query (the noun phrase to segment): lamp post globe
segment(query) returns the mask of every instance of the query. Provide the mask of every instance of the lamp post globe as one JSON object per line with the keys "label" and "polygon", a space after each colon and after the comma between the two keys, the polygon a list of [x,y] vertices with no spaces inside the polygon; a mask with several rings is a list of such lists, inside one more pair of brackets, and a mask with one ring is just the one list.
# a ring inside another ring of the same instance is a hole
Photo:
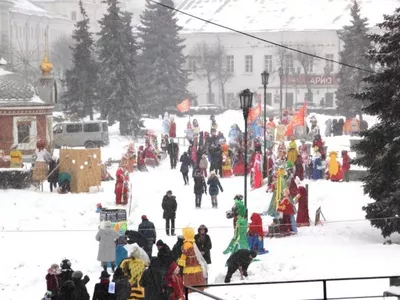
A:
{"label": "lamp post globe", "polygon": [[267,84],[268,86],[269,81],[268,83],[269,79],[269,73],[266,71],[265,71],[261,73],[262,85],[266,86]]}

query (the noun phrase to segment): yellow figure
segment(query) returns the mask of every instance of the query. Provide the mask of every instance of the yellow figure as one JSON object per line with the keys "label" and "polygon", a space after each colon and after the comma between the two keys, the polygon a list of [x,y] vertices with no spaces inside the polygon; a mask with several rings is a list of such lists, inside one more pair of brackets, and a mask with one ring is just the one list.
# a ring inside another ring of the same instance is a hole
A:
{"label": "yellow figure", "polygon": [[279,124],[276,129],[276,141],[283,141],[285,136],[285,127],[286,129],[285,125],[281,124]]}
{"label": "yellow figure", "polygon": [[298,154],[298,148],[296,143],[295,140],[294,135],[293,137],[292,135],[291,140],[289,143],[287,157],[287,159],[293,166],[297,158]]}
{"label": "yellow figure", "polygon": [[337,152],[330,152],[329,155],[330,160],[329,161],[329,175],[332,176],[336,176],[338,174],[339,170],[339,164],[337,160]]}
{"label": "yellow figure", "polygon": [[10,152],[10,168],[22,168],[22,153],[16,148],[19,146],[15,145]]}

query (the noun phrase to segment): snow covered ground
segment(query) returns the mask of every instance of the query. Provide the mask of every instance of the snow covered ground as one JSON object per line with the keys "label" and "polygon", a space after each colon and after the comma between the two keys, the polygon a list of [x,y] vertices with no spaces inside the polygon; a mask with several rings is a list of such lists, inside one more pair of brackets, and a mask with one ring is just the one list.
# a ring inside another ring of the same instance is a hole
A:
{"label": "snow covered ground", "polygon": [[[101,272],[100,264],[96,261],[98,244],[94,239],[99,223],[99,215],[95,213],[96,204],[100,202],[106,207],[114,206],[114,182],[105,182],[103,193],[59,195],[48,191],[38,192],[31,190],[14,190],[0,191],[0,270],[0,300],[39,299],[45,292],[45,277],[48,267],[53,263],[60,263],[64,257],[71,259],[73,270],[81,270],[91,278],[88,289],[91,294]],[[326,181],[309,182],[310,193],[309,197],[310,215],[313,220],[316,209],[320,206],[327,221],[323,226],[300,228],[298,236],[276,239],[265,239],[265,246],[271,253],[259,257],[259,261],[252,264],[249,269],[249,277],[245,280],[250,282],[296,280],[321,278],[399,275],[400,261],[396,258],[400,249],[398,244],[385,246],[378,230],[371,228],[369,222],[365,221],[362,207],[371,200],[363,195],[361,183],[334,183]],[[233,206],[233,195],[243,192],[243,177],[220,179],[224,190],[219,197],[219,209],[212,209],[209,197],[205,196],[201,211],[194,208],[193,186],[184,186],[179,170],[170,170],[168,162],[164,162],[161,166],[146,173],[134,172],[131,177],[136,208],[129,219],[129,228],[137,229],[141,215],[146,214],[156,225],[158,237],[172,247],[177,238],[166,236],[162,217],[161,200],[166,191],[171,189],[178,200],[177,227],[206,225],[213,242],[212,257],[213,262],[209,274],[209,283],[222,283],[226,270],[224,266],[227,257],[222,254],[233,235],[232,220],[225,219],[225,212]],[[309,299],[322,297],[322,283],[303,284],[222,288],[211,288],[207,291],[224,299],[284,299]],[[373,295],[381,295],[388,286],[388,280],[376,280],[371,282],[346,282],[328,283],[328,297]],[[102,150],[102,159],[119,158],[130,141],[117,135],[117,125],[110,128],[110,145]],[[268,206],[271,196],[262,188],[248,193],[249,213],[262,211]],[[243,120],[241,112],[229,111],[215,119],[226,136],[232,123],[242,126]],[[340,151],[349,145],[348,137],[327,138],[329,149]],[[159,132],[161,125],[161,120],[147,120],[146,126]],[[178,135],[182,134],[188,118],[177,118]],[[197,116],[201,128],[208,128],[210,123],[208,116]],[[191,295],[189,299],[207,299],[199,295]],[[240,282],[239,274],[235,274],[232,283]],[[324,123],[325,117],[317,116],[319,123]],[[270,219],[264,218],[264,226],[268,225]],[[115,173],[115,166],[110,172]]]}

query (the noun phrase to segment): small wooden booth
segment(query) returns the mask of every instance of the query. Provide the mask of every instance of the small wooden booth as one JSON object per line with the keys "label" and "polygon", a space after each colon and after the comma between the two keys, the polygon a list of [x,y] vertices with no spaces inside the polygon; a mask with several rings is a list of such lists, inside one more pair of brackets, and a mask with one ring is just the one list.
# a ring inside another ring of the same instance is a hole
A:
{"label": "small wooden booth", "polygon": [[60,149],[60,172],[65,172],[70,174],[72,178],[70,184],[72,193],[88,193],[90,187],[95,186],[99,187],[101,184],[101,150],[96,148],[94,149]]}

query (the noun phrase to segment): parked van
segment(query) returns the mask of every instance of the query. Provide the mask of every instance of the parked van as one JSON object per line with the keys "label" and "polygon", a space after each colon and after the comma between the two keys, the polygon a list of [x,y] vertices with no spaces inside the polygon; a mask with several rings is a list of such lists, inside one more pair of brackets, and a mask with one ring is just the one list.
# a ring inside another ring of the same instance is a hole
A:
{"label": "parked van", "polygon": [[59,148],[63,146],[72,147],[82,147],[91,148],[104,146],[109,144],[108,124],[107,121],[101,120],[95,120],[97,121],[73,122],[63,122],[58,124],[53,127],[54,145],[55,148]]}

